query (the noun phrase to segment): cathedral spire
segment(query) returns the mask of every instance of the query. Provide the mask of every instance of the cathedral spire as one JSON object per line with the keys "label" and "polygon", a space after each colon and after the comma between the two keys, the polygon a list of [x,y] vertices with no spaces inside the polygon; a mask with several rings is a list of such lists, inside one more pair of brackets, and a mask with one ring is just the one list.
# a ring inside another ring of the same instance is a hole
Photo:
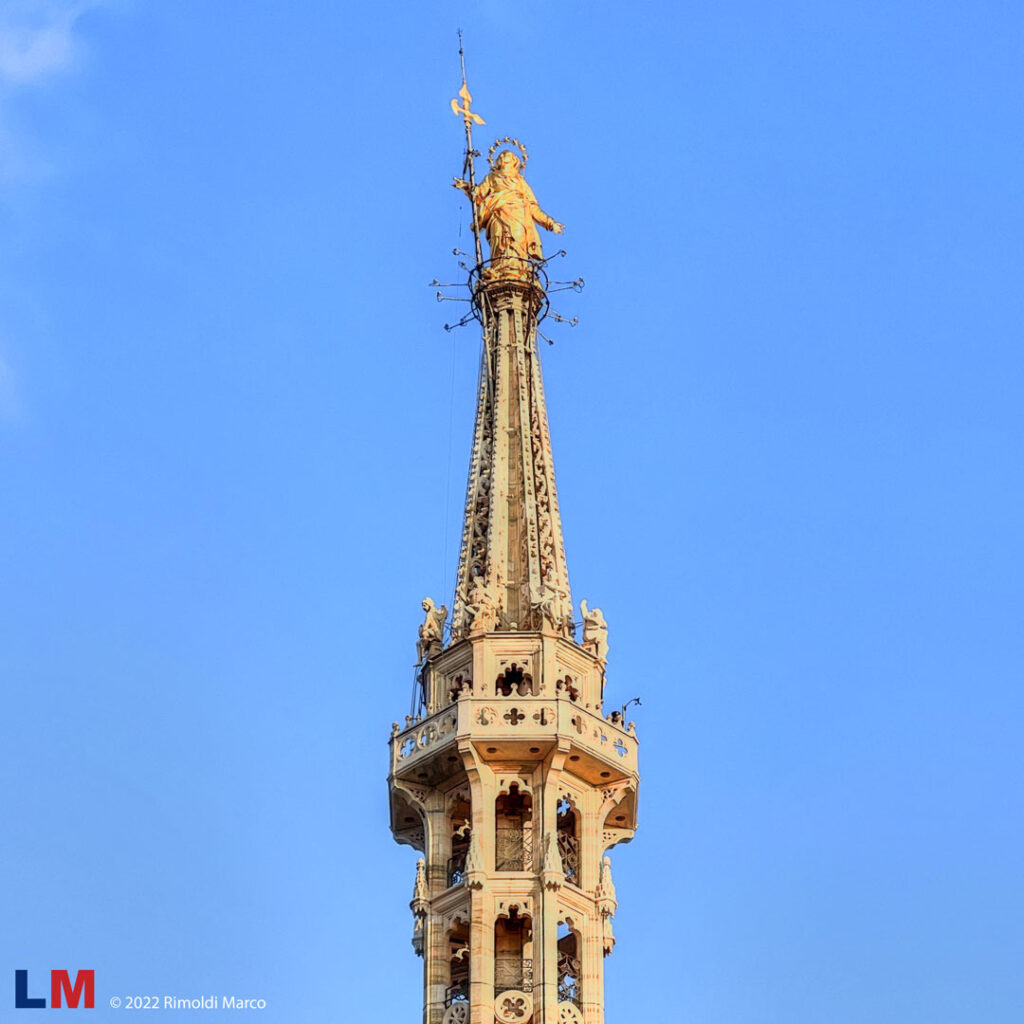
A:
{"label": "cathedral spire", "polygon": [[[423,957],[423,1024],[604,1024],[604,957],[614,949],[612,918],[618,908],[607,851],[634,837],[639,780],[636,730],[620,711],[604,712],[608,628],[600,609],[581,603],[582,637],[576,640],[537,344],[538,326],[547,311],[547,282],[538,227],[558,233],[563,226],[542,210],[522,174],[528,155],[518,139],[500,138],[489,151],[490,172],[478,185],[473,169],[472,127],[481,124],[464,79],[453,109],[465,122],[467,149],[465,175],[454,183],[470,198],[479,256],[470,271],[471,309],[483,328],[483,347],[464,525],[450,635],[445,643],[446,609],[425,598],[418,637],[416,677],[422,711],[392,725],[389,778],[391,826],[395,839],[420,851],[412,902],[414,950]],[[485,236],[490,254],[483,259],[481,237]]]}
{"label": "cathedral spire", "polygon": [[537,343],[539,322],[546,311],[546,278],[538,226],[560,234],[564,226],[542,210],[522,173],[529,157],[521,142],[507,137],[496,141],[488,155],[491,170],[478,186],[463,178],[453,183],[471,198],[474,228],[486,233],[491,256],[477,265],[471,276],[472,303],[484,330],[476,416],[452,624],[452,639],[496,631],[546,631],[568,636],[573,634],[573,609],[555,484],[552,452]]}

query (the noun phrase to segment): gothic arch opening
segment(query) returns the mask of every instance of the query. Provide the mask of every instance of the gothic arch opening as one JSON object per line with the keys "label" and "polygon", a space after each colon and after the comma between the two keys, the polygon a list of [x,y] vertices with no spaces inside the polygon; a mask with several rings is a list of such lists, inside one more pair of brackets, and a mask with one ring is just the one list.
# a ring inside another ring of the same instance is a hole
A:
{"label": "gothic arch opening", "polygon": [[532,676],[514,663],[498,676],[495,682],[495,694],[508,697],[513,695],[524,696],[530,696],[533,692],[533,683]]}
{"label": "gothic arch opening", "polygon": [[495,803],[495,870],[499,872],[510,871],[527,871],[533,869],[533,843],[532,798],[529,793],[520,793],[518,783],[511,783],[509,792],[499,795]]}
{"label": "gothic arch opening", "polygon": [[520,915],[516,907],[512,907],[508,917],[500,917],[495,921],[494,936],[495,962],[494,991],[496,996],[506,991],[513,990],[532,992],[533,982],[532,919],[527,915]]}
{"label": "gothic arch opening", "polygon": [[450,842],[450,853],[447,865],[447,883],[449,887],[461,884],[464,880],[471,833],[471,803],[468,795],[460,792],[450,803],[448,818],[448,831]]}
{"label": "gothic arch opening", "polygon": [[566,881],[578,887],[580,886],[579,821],[579,813],[569,799],[564,796],[558,801],[556,823],[558,848]]}
{"label": "gothic arch opening", "polygon": [[460,1003],[469,1003],[470,994],[469,923],[459,920],[454,923],[448,934],[449,960],[449,981],[445,991],[445,1007]]}
{"label": "gothic arch opening", "polygon": [[558,967],[557,971],[558,985],[558,1002],[572,1002],[577,1008],[582,1009],[582,988],[581,945],[579,933],[572,928],[570,923],[561,921],[558,930]]}

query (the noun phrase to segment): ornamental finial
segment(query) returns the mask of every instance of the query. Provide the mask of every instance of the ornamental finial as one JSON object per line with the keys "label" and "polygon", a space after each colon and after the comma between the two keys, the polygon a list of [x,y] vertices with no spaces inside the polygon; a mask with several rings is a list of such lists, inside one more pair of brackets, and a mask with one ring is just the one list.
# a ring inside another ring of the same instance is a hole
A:
{"label": "ornamental finial", "polygon": [[471,109],[472,98],[466,82],[465,63],[461,29],[458,34],[462,81],[458,96],[450,101],[453,113],[463,118],[466,135],[466,152],[462,178],[455,178],[452,185],[465,193],[470,201],[477,265],[484,263],[479,233],[485,230],[490,250],[490,266],[482,273],[485,279],[534,280],[534,264],[543,260],[538,225],[559,235],[565,227],[541,209],[529,185],[521,173],[528,161],[527,149],[518,139],[507,136],[497,139],[488,151],[488,163],[491,169],[479,187],[475,179],[474,158],[477,154],[472,142],[472,126],[486,124],[482,117]]}
{"label": "ornamental finial", "polygon": [[[476,188],[474,164],[474,158],[477,154],[473,146],[472,135],[472,127],[474,123],[481,125],[486,123],[482,117],[471,110],[472,98],[467,85],[464,53],[462,42],[462,29],[458,30],[460,63],[462,76],[462,84],[458,95],[463,101],[461,106],[456,98],[451,99],[451,108],[454,114],[463,116],[466,138],[466,148],[463,172],[464,179],[456,179],[456,187],[466,186],[467,193],[471,197]],[[472,219],[472,227],[474,235],[476,261],[479,266],[483,261],[479,229],[475,215]]]}

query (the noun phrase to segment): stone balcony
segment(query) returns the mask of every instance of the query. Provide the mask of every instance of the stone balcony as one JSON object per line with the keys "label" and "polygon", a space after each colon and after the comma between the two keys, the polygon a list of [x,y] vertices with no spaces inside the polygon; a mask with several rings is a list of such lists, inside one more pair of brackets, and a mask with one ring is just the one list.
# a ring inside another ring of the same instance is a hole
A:
{"label": "stone balcony", "polygon": [[553,696],[475,696],[465,693],[454,703],[393,733],[391,740],[391,775],[407,781],[435,783],[461,770],[460,741],[472,743],[479,758],[494,762],[543,760],[557,745],[568,750],[565,768],[588,783],[600,786],[637,778],[637,738],[631,732],[561,692]]}

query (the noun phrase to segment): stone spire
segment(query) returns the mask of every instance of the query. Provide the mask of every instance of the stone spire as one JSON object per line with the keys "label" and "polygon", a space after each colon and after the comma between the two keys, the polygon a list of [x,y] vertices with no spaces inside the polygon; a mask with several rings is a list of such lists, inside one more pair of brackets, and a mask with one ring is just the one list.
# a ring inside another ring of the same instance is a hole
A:
{"label": "stone spire", "polygon": [[[423,956],[423,1024],[604,1024],[604,957],[613,951],[612,917],[618,908],[607,851],[632,839],[637,825],[638,741],[620,711],[603,712],[609,629],[600,609],[582,604],[583,636],[576,641],[537,345],[538,325],[547,303],[538,226],[558,233],[562,226],[542,210],[521,173],[527,150],[509,137],[490,147],[490,173],[477,185],[473,171],[472,126],[481,124],[465,82],[452,108],[464,120],[467,143],[465,179],[455,181],[472,201],[477,257],[470,280],[473,309],[483,328],[483,350],[466,508],[450,639],[444,644],[445,609],[425,599],[417,646],[417,680],[422,689],[423,713],[391,727],[389,779],[391,826],[395,839],[420,851],[412,903],[414,950]],[[490,258],[482,258],[481,234],[486,234]]]}
{"label": "stone spire", "polygon": [[504,277],[487,266],[475,282],[474,301],[485,330],[476,416],[452,623],[452,639],[497,630],[544,631],[572,635],[573,609],[555,483],[552,453],[537,342],[537,322],[545,298],[532,263],[524,259],[504,257],[516,277]]}

